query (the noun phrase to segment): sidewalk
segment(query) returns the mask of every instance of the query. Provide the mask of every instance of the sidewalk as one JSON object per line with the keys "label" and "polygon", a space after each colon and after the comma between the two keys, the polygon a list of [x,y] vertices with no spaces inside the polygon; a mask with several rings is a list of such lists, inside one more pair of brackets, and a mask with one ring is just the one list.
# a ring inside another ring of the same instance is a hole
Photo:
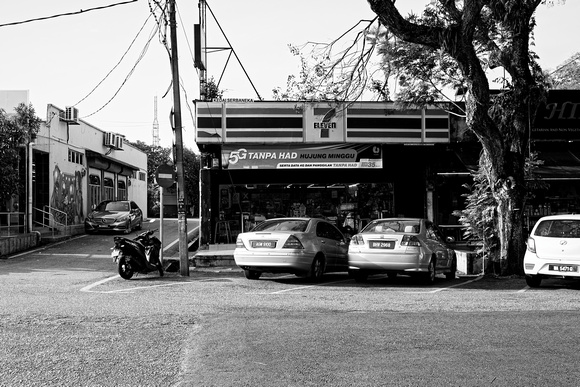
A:
{"label": "sidewalk", "polygon": [[[198,269],[205,268],[214,268],[239,269],[235,263],[233,256],[233,252],[235,248],[235,244],[221,244],[217,245],[209,245],[208,249],[198,250],[194,252],[188,252],[188,256],[190,267],[194,267]],[[171,249],[171,248],[164,252],[164,260],[174,262],[179,266],[180,257],[178,249]]]}

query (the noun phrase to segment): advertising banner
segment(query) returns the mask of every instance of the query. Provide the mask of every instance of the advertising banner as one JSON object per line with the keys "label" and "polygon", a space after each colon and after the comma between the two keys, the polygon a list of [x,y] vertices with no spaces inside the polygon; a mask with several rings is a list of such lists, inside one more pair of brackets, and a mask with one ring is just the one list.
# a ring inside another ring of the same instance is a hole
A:
{"label": "advertising banner", "polygon": [[382,154],[380,145],[349,145],[342,144],[338,145],[269,146],[223,146],[222,162],[223,168],[231,170],[242,169],[328,169],[341,168],[352,169],[361,168],[370,169],[382,168]]}
{"label": "advertising banner", "polygon": [[567,140],[571,141],[580,139],[580,90],[549,90],[547,101],[539,107],[532,130],[531,137],[534,140]]}

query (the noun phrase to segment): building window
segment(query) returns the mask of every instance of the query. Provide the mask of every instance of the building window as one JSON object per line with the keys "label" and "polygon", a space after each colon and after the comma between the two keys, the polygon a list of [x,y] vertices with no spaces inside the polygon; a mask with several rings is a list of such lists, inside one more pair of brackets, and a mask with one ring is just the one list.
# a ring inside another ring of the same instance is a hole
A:
{"label": "building window", "polygon": [[104,200],[114,200],[114,183],[112,178],[106,177],[103,180],[103,182]]}
{"label": "building window", "polygon": [[126,182],[124,181],[118,181],[117,188],[117,199],[120,200],[127,200],[127,195]]}
{"label": "building window", "polygon": [[70,149],[68,151],[68,161],[77,164],[83,165],[84,163],[84,154],[80,152]]}
{"label": "building window", "polygon": [[89,203],[90,209],[94,205],[98,205],[101,201],[101,181],[99,175],[89,174]]}
{"label": "building window", "polygon": [[139,172],[139,180],[144,181],[146,180],[146,174],[143,172]]}

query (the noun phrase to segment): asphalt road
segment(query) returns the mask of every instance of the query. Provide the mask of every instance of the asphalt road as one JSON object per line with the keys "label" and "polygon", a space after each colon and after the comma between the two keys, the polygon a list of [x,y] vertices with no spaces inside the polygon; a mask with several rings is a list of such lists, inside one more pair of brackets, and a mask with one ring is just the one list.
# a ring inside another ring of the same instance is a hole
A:
{"label": "asphalt road", "polygon": [[406,277],[373,277],[365,284],[356,283],[344,273],[328,275],[321,284],[288,275],[267,275],[256,281],[247,280],[239,270],[229,268],[206,271],[192,268],[189,278],[175,273],[141,275],[129,281],[121,280],[110,257],[111,235],[89,235],[0,261],[0,386],[451,386],[573,386],[580,380],[578,346],[580,339],[577,327],[580,315],[579,284],[556,280],[545,281],[541,289],[529,289],[522,278],[460,278],[450,281],[440,278],[430,287]]}

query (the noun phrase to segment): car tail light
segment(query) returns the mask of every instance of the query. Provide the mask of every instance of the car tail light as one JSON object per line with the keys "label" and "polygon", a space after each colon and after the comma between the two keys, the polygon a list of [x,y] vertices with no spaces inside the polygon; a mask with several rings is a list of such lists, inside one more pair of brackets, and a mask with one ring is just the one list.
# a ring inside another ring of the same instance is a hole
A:
{"label": "car tail light", "polygon": [[527,243],[527,248],[530,252],[535,253],[536,253],[536,251],[535,240],[532,238],[528,238]]}
{"label": "car tail light", "polygon": [[364,240],[362,236],[363,235],[358,234],[354,236],[353,236],[350,243],[354,245],[364,245]]}
{"label": "car tail light", "polygon": [[302,249],[304,248],[302,244],[298,238],[293,235],[291,235],[287,240],[284,245],[283,248],[298,249]]}
{"label": "car tail light", "polygon": [[420,243],[419,240],[416,236],[408,235],[404,235],[401,242],[401,246],[411,246],[420,247]]}
{"label": "car tail light", "polygon": [[238,237],[236,241],[236,248],[245,248],[245,246],[241,238]]}

